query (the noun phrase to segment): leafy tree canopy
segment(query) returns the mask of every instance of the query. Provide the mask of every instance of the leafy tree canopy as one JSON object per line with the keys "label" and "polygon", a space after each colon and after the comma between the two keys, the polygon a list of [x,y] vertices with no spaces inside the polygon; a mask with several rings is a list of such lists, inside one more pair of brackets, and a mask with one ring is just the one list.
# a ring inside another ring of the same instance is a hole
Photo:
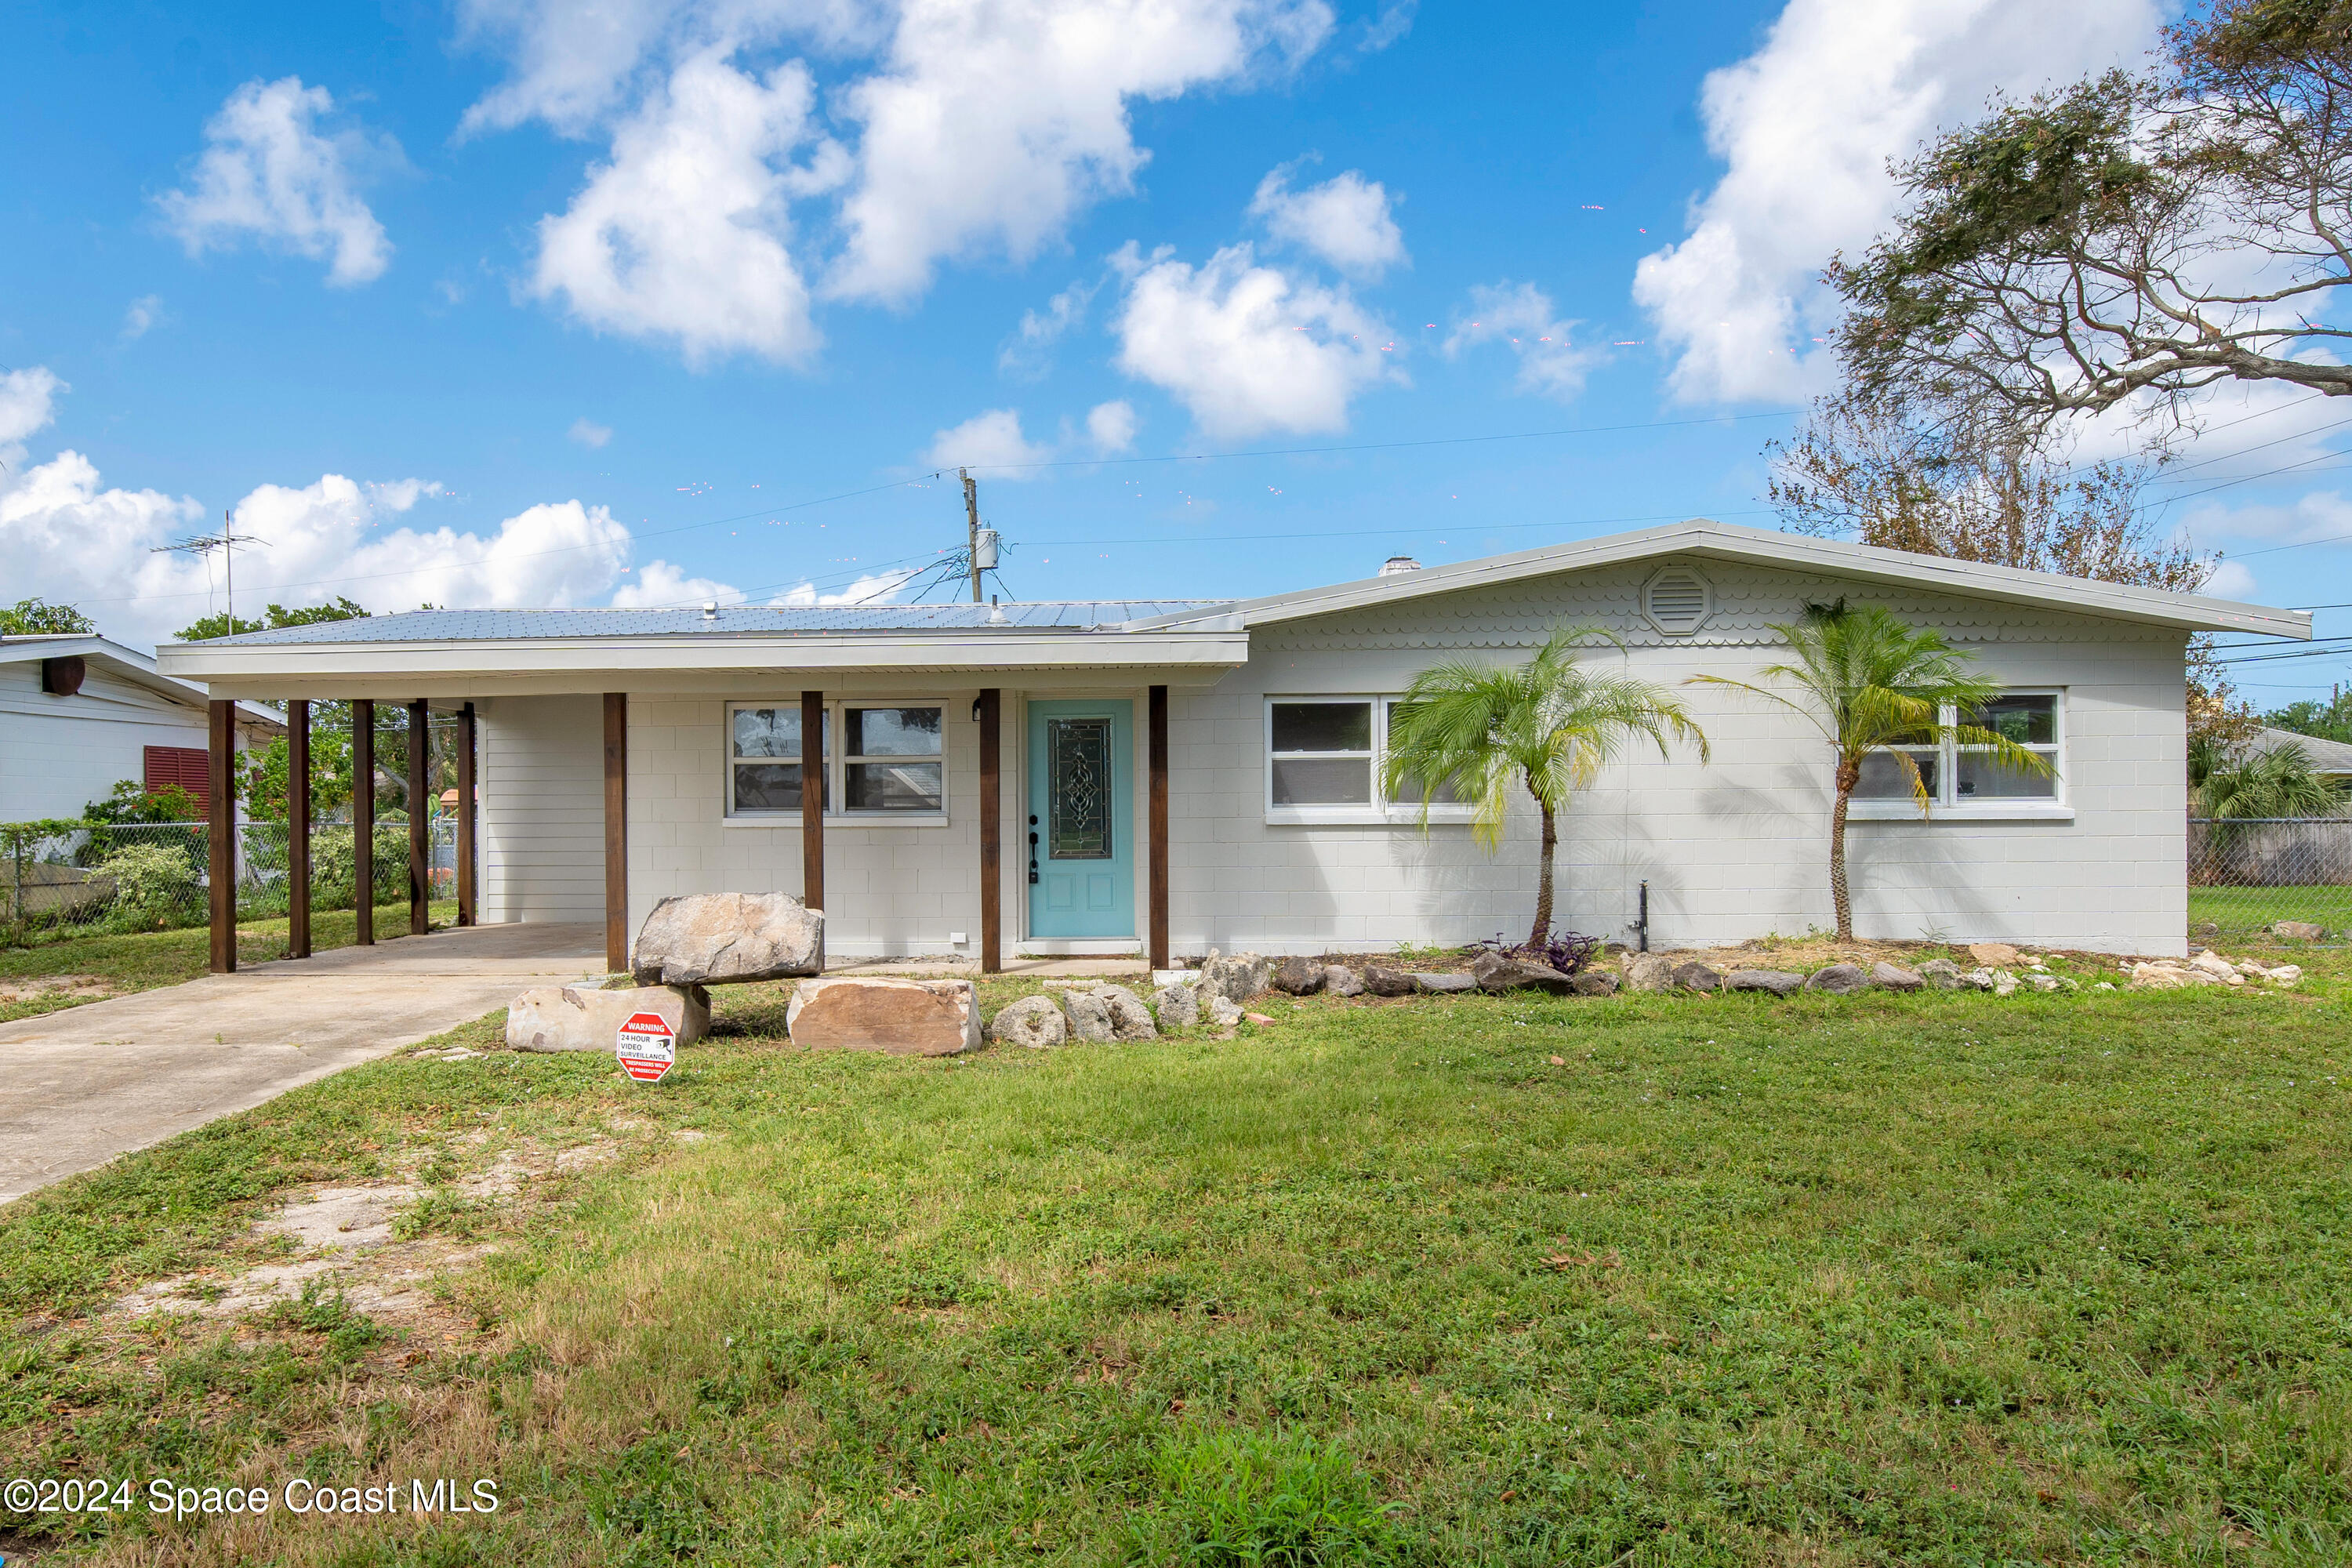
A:
{"label": "leafy tree canopy", "polygon": [[192,642],[290,626],[305,626],[368,617],[371,612],[346,597],[339,596],[330,604],[289,608],[272,603],[266,607],[264,619],[256,620],[230,616],[225,612],[204,616],[178,633],[178,641]]}
{"label": "leafy tree canopy", "polygon": [[20,600],[13,606],[0,607],[0,636],[22,636],[49,634],[95,634],[94,622],[72,605],[50,604],[37,596]]}
{"label": "leafy tree canopy", "polygon": [[2045,432],[2072,416],[2127,405],[2156,419],[2166,436],[2191,420],[2190,395],[2224,379],[2286,381],[2330,395],[2352,394],[2336,291],[2352,279],[2352,6],[2340,0],[2221,0],[2168,32],[2162,65],[2144,76],[2114,71],[2021,101],[1997,99],[1983,120],[1944,135],[1896,171],[1909,201],[1896,226],[1860,258],[1836,258],[1825,274],[1850,307],[1836,341],[1854,387],[1866,395],[1927,396],[1985,425]]}
{"label": "leafy tree canopy", "polygon": [[2321,739],[2352,744],[2352,693],[2338,692],[2326,700],[2304,700],[2262,715],[2261,722],[2266,726]]}

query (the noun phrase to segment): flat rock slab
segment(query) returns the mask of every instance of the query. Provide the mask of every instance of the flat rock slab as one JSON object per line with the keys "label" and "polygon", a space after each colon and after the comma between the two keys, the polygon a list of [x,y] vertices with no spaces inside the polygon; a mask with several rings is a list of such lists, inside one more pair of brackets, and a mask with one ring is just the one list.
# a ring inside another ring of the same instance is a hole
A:
{"label": "flat rock slab", "polygon": [[639,984],[673,985],[733,984],[821,974],[824,965],[824,913],[806,909],[799,900],[782,892],[751,893],[730,892],[665,899],[648,914],[633,947],[632,970]]}
{"label": "flat rock slab", "polygon": [[977,1048],[982,1042],[979,1002],[972,983],[962,980],[916,980],[885,976],[847,976],[803,980],[797,987],[787,1013],[787,1030],[792,1041],[807,1048],[863,1050],[910,1056],[948,1056]]}
{"label": "flat rock slab", "polygon": [[622,1025],[638,1012],[654,1012],[671,1026],[676,1046],[684,1047],[704,1038],[709,1030],[709,995],[698,987],[654,986],[615,990],[569,987],[528,989],[509,1005],[506,1039],[509,1049],[530,1052],[597,1051],[613,1054]]}
{"label": "flat rock slab", "polygon": [[1559,996],[1573,993],[1573,977],[1547,964],[1522,960],[1494,952],[1485,952],[1475,961],[1470,973],[1478,988],[1496,994],[1518,989],[1538,989]]}
{"label": "flat rock slab", "polygon": [[1922,974],[1905,966],[1886,962],[1878,962],[1873,965],[1870,974],[1872,984],[1882,988],[1906,992],[1921,990],[1928,984]]}
{"label": "flat rock slab", "polygon": [[1470,974],[1437,973],[1416,973],[1411,976],[1419,991],[1425,994],[1444,994],[1470,993],[1479,989],[1478,981]]}
{"label": "flat rock slab", "polygon": [[1405,972],[1380,965],[1367,965],[1362,972],[1363,985],[1374,995],[1392,997],[1413,994],[1417,989],[1413,977]]}

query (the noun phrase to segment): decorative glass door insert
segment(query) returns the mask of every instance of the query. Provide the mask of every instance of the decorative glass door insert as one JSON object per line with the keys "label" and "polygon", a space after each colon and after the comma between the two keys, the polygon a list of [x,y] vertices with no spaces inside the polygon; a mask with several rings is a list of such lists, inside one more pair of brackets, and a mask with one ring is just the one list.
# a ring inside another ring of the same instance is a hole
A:
{"label": "decorative glass door insert", "polygon": [[1021,847],[1025,852],[1028,934],[1039,938],[1131,939],[1135,934],[1132,810],[1134,748],[1130,700],[1058,700],[1030,702],[1026,726],[1026,817]]}
{"label": "decorative glass door insert", "polygon": [[1111,859],[1114,848],[1110,797],[1112,721],[1108,718],[1050,718],[1047,722],[1051,770],[1048,805],[1050,854],[1056,859]]}

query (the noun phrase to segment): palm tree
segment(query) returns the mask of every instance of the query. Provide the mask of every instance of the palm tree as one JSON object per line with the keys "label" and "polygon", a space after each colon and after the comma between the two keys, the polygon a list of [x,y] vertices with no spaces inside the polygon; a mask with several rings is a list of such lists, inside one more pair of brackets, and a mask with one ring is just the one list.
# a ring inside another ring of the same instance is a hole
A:
{"label": "palm tree", "polygon": [[2248,749],[2233,752],[2207,737],[2189,747],[2189,772],[2194,814],[2215,819],[2327,817],[2342,814],[2347,801],[2340,783],[2315,772],[2309,757],[2299,743],[2286,742],[2266,751]]}
{"label": "palm tree", "polygon": [[1721,676],[1697,676],[1693,680],[1738,689],[1783,705],[1812,722],[1832,746],[1835,763],[1830,850],[1831,883],[1838,941],[1853,940],[1845,848],[1849,805],[1865,758],[1877,752],[1895,758],[1925,816],[1933,801],[1908,747],[1937,746],[1948,741],[1988,752],[2003,767],[2048,776],[2053,770],[2044,759],[1980,724],[1943,721],[1943,707],[1969,716],[2000,693],[2000,684],[1972,671],[1970,656],[1954,648],[1936,630],[1913,627],[1882,606],[1848,607],[1843,599],[1832,605],[1809,605],[1801,622],[1770,626],[1787,642],[1794,662],[1764,665],[1759,675],[1794,689],[1793,695]]}
{"label": "palm tree", "polygon": [[1689,739],[1706,757],[1706,740],[1681,703],[1652,682],[1587,669],[1577,662],[1577,648],[1594,640],[1618,643],[1606,632],[1558,628],[1523,666],[1502,668],[1468,660],[1450,660],[1420,672],[1392,711],[1382,788],[1390,799],[1410,787],[1421,791],[1424,829],[1430,803],[1444,792],[1473,806],[1474,836],[1491,853],[1499,848],[1513,785],[1522,784],[1537,803],[1541,823],[1539,874],[1530,946],[1541,946],[1551,928],[1557,817],[1573,790],[1585,787],[1626,741],[1646,735],[1666,757],[1669,738]]}

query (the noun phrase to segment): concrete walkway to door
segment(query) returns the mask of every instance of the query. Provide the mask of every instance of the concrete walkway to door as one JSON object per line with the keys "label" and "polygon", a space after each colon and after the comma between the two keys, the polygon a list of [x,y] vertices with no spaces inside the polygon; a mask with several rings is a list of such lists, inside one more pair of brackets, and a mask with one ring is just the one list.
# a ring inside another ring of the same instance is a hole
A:
{"label": "concrete walkway to door", "polygon": [[278,961],[0,1026],[0,1204],[358,1063],[479,1017],[530,986],[568,983],[604,970],[601,925],[522,923],[477,927],[331,951],[304,961]]}

